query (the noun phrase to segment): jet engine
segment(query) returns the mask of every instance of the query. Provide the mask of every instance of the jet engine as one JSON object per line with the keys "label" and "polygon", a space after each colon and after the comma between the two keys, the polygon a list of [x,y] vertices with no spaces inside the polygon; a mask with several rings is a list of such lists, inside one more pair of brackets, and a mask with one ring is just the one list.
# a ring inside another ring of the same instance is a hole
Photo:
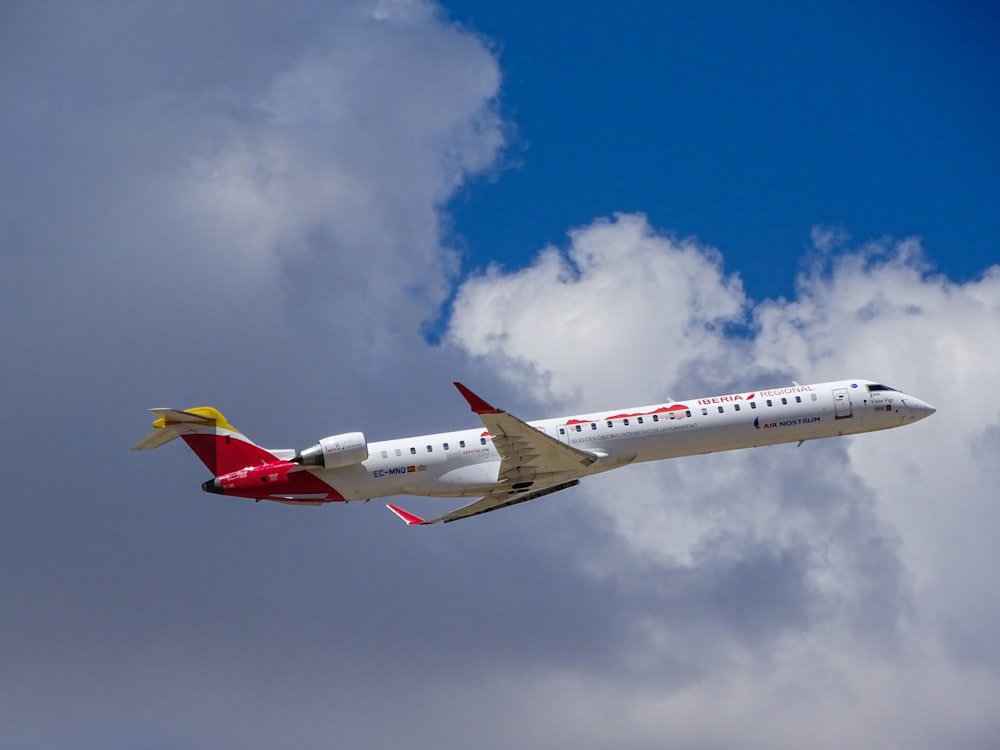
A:
{"label": "jet engine", "polygon": [[298,453],[292,461],[305,466],[317,466],[329,469],[339,468],[362,462],[369,457],[366,439],[362,432],[353,432],[325,437],[316,444]]}

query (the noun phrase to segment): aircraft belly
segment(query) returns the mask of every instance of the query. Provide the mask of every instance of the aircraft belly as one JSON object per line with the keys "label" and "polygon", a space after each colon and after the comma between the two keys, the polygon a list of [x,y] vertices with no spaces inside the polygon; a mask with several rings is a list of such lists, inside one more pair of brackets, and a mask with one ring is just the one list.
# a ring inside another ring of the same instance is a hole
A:
{"label": "aircraft belly", "polygon": [[635,462],[669,459],[685,456],[814,439],[837,434],[832,428],[832,418],[813,412],[786,416],[782,418],[773,416],[763,419],[756,415],[754,420],[729,420],[719,423],[702,419],[692,420],[684,424],[684,429],[674,429],[641,441],[618,440],[593,447],[606,450],[613,456],[622,456],[622,452],[632,449]]}
{"label": "aircraft belly", "polygon": [[406,494],[460,497],[486,494],[497,486],[500,462],[490,461],[457,467],[437,474],[427,471],[427,475],[409,478],[404,484],[403,490]]}

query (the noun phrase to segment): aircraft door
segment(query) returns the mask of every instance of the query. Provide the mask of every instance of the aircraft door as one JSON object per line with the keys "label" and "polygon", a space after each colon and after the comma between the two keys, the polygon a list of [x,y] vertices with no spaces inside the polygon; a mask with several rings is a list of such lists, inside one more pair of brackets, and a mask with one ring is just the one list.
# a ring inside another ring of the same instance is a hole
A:
{"label": "aircraft door", "polygon": [[832,390],[834,400],[835,414],[835,419],[849,418],[853,416],[852,407],[848,389],[842,388]]}

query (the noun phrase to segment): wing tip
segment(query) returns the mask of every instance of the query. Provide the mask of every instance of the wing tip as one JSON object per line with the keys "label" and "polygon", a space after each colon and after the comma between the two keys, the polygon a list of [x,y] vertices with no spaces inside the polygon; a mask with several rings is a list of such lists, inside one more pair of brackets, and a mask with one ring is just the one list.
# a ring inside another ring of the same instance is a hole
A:
{"label": "wing tip", "polygon": [[427,522],[423,519],[399,507],[392,504],[387,504],[387,508],[409,526],[414,525],[426,525]]}
{"label": "wing tip", "polygon": [[502,410],[496,408],[487,402],[458,381],[452,382],[471,407],[472,411],[478,415],[487,414],[495,414],[502,413]]}

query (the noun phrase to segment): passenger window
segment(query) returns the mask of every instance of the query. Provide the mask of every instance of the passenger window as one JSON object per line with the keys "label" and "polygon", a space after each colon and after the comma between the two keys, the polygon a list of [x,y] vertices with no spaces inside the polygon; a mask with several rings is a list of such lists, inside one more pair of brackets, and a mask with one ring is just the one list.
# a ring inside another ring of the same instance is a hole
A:
{"label": "passenger window", "polygon": [[795,399],[796,403],[801,403],[802,401],[801,396],[796,396]]}
{"label": "passenger window", "polygon": [[771,399],[767,399],[766,403],[768,407],[772,407],[773,405],[773,403]]}
{"label": "passenger window", "polygon": [[752,409],[756,409],[756,403],[755,401],[751,401],[750,404],[750,408]]}
{"label": "passenger window", "polygon": [[575,427],[575,429],[577,432],[581,432],[582,430],[582,426],[579,424],[578,423]]}
{"label": "passenger window", "polygon": [[446,452],[449,448],[449,443],[445,442],[444,444],[443,442],[443,448]]}
{"label": "passenger window", "polygon": [[642,418],[641,416],[637,418],[637,423],[639,424],[643,424],[643,416]]}
{"label": "passenger window", "polygon": [[659,420],[657,413],[651,416],[653,417],[652,418],[653,422],[658,422]]}
{"label": "passenger window", "polygon": [[396,450],[395,448],[395,454],[397,457],[401,456],[401,449],[397,448]]}
{"label": "passenger window", "polygon": [[626,418],[623,419],[623,424],[624,426],[628,426],[629,424],[629,420]]}
{"label": "passenger window", "polygon": [[613,427],[613,423],[612,420],[607,420],[607,424],[606,422],[608,428],[612,428]]}
{"label": "passenger window", "polygon": [[565,435],[565,429],[562,427],[560,427],[559,430],[559,434],[561,435]]}
{"label": "passenger window", "polygon": [[480,438],[481,445],[483,445],[485,446],[487,441],[485,437],[481,437],[481,440]]}
{"label": "passenger window", "polygon": [[459,445],[460,448],[465,448],[466,446],[466,444],[464,440],[460,440]]}
{"label": "passenger window", "polygon": [[669,420],[673,420],[676,419],[676,413],[672,411],[673,412],[669,412],[668,418]]}
{"label": "passenger window", "polygon": [[811,401],[817,401],[817,394],[813,393],[811,394],[810,395]]}
{"label": "passenger window", "polygon": [[410,450],[411,455],[415,455],[416,453],[416,449],[415,447],[411,447]]}
{"label": "passenger window", "polygon": [[597,430],[597,426],[595,422],[591,422],[590,425],[592,430]]}
{"label": "passenger window", "polygon": [[721,405],[717,407],[718,409],[718,413],[720,413],[720,414],[724,412],[724,407]]}
{"label": "passenger window", "polygon": [[690,410],[686,410],[685,413],[686,417],[690,418],[692,416],[692,412]]}
{"label": "passenger window", "polygon": [[782,396],[781,401],[783,405],[787,405],[787,398],[783,397]]}
{"label": "passenger window", "polygon": [[738,403],[734,405],[734,409],[735,411],[739,411],[741,410],[740,405]]}
{"label": "passenger window", "polygon": [[433,449],[431,445],[427,445],[426,448],[428,453],[430,453],[434,450]]}
{"label": "passenger window", "polygon": [[708,412],[707,408],[705,408],[703,407],[701,411],[703,416],[707,416]]}
{"label": "passenger window", "polygon": [[384,459],[388,457],[388,453],[386,450],[382,450],[384,451],[381,451],[381,457]]}

